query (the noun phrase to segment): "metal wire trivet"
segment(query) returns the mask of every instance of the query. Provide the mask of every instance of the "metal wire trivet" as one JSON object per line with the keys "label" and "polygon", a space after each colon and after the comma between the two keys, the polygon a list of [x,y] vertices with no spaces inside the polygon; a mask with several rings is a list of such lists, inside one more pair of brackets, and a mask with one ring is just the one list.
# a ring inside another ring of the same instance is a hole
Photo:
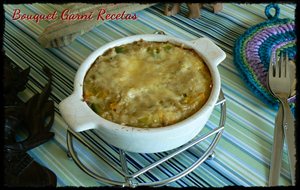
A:
{"label": "metal wire trivet", "polygon": [[[129,171],[126,158],[126,151],[119,149],[119,156],[121,168],[117,167],[115,164],[111,163],[107,155],[98,150],[83,138],[77,133],[72,130],[73,129],[68,128],[67,133],[67,138],[68,156],[73,159],[80,169],[81,169],[86,173],[97,180],[110,185],[125,187],[150,186],[156,187],[157,186],[162,186],[175,181],[185,176],[191,172],[201,164],[209,158],[214,158],[214,150],[222,135],[224,128],[225,121],[226,117],[226,101],[222,90],[220,90],[219,98],[215,106],[220,106],[220,114],[219,127],[213,129],[207,133],[201,136],[197,136],[189,142],[174,150],[168,151],[166,156],[159,159],[135,172],[131,173]],[[180,154],[184,154],[185,151],[190,148],[209,138],[210,137],[214,137],[210,143],[205,151],[200,155],[196,161],[186,168],[174,175],[170,177],[156,181],[146,182],[140,182],[135,180],[140,176],[150,171],[171,159]],[[118,181],[116,180],[107,178],[96,173],[91,170],[82,163],[74,149],[73,138],[74,137],[97,156],[106,162],[110,167],[118,172],[124,178]]]}

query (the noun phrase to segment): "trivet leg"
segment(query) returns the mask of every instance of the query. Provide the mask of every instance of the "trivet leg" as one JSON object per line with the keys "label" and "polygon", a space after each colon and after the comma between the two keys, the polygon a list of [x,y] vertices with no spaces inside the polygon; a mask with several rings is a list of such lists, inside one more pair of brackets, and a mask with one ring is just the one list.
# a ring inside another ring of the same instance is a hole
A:
{"label": "trivet leg", "polygon": [[72,157],[70,153],[70,151],[67,151],[67,155],[68,159],[70,159],[71,161]]}
{"label": "trivet leg", "polygon": [[136,187],[136,184],[134,183],[132,178],[130,177],[128,176],[130,176],[128,168],[126,159],[126,155],[125,151],[124,151],[120,149],[119,151],[121,166],[122,166],[122,170],[124,171],[127,176],[124,176],[126,183],[125,187],[126,186],[131,187],[133,188]]}
{"label": "trivet leg", "polygon": [[215,153],[216,152],[212,151],[208,158],[209,160],[213,160],[215,157]]}

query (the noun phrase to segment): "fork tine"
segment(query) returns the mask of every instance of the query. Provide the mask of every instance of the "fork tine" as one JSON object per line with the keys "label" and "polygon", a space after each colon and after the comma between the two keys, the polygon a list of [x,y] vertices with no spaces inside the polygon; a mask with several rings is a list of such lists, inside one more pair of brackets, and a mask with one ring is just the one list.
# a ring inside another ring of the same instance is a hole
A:
{"label": "fork tine", "polygon": [[280,77],[285,77],[286,75],[286,63],[284,58],[284,54],[285,53],[281,52],[280,57]]}
{"label": "fork tine", "polygon": [[270,58],[269,67],[268,74],[269,78],[274,76],[275,72],[274,74],[274,62],[272,58],[272,55]]}
{"label": "fork tine", "polygon": [[288,52],[286,52],[285,57],[285,73],[286,77],[289,77],[290,79],[290,66],[289,61]]}
{"label": "fork tine", "polygon": [[283,60],[282,54],[280,52],[280,56],[279,60],[277,60],[274,66],[275,74],[274,76],[278,78],[279,77],[281,76],[281,67]]}

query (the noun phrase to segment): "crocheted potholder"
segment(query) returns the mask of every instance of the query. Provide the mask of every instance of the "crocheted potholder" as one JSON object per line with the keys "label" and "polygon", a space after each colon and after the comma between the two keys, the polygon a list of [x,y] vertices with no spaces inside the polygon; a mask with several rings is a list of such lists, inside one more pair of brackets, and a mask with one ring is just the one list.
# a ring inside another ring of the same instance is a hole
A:
{"label": "crocheted potholder", "polygon": [[[291,19],[282,19],[278,18],[280,10],[277,4],[269,4],[265,9],[265,15],[267,16],[268,20],[250,28],[242,35],[236,41],[234,49],[234,62],[236,66],[241,73],[244,80],[249,88],[264,102],[274,107],[278,107],[278,103],[267,88],[267,76],[270,59],[275,60],[276,56],[278,56],[280,52],[287,52],[291,60],[295,60],[296,52],[296,43],[295,22]],[[270,9],[275,8],[275,13],[273,17],[271,14]],[[295,102],[295,97],[290,101]],[[294,103],[292,105],[294,108]]]}

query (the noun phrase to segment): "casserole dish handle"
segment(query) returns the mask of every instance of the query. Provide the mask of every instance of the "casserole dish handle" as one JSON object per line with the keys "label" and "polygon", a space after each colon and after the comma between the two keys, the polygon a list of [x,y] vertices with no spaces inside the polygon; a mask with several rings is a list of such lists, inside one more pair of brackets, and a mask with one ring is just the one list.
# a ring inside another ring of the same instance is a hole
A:
{"label": "casserole dish handle", "polygon": [[214,66],[217,67],[219,63],[220,63],[225,59],[226,55],[224,51],[209,39],[207,38],[199,38],[195,40],[192,40],[191,43],[196,47],[194,48],[202,50],[200,52],[205,59],[206,62],[208,62]]}
{"label": "casserole dish handle", "polygon": [[96,124],[92,123],[91,114],[93,114],[87,104],[79,97],[75,94],[71,94],[71,95],[62,101],[59,105],[59,109],[61,114],[68,125],[70,127],[76,132],[79,132],[87,130],[96,128],[97,126]]}

